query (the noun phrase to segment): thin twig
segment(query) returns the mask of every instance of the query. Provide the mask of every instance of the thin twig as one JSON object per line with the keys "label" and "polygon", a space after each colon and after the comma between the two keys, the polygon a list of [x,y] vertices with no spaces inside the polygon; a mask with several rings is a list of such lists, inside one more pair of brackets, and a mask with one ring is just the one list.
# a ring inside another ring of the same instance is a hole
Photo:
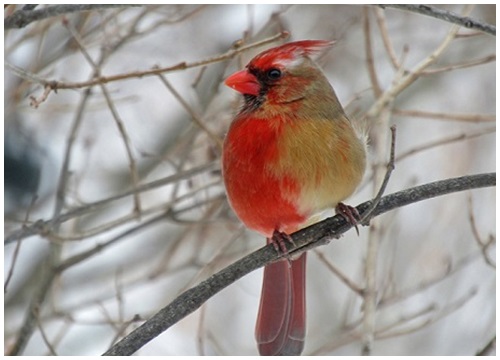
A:
{"label": "thin twig", "polygon": [[4,295],[7,291],[7,289],[10,282],[14,273],[14,269],[17,262],[18,257],[22,242],[20,238],[16,243],[16,246],[13,253],[10,267],[9,268],[6,278],[4,282]]}
{"label": "thin twig", "polygon": [[493,54],[494,55],[489,55],[483,58],[471,60],[470,61],[458,64],[449,65],[438,68],[426,70],[421,73],[423,76],[434,75],[438,73],[446,72],[455,70],[459,69],[463,69],[480,65],[495,61],[497,56]]}
{"label": "thin twig", "polygon": [[381,95],[382,91],[378,80],[374,62],[372,41],[371,40],[370,20],[369,7],[364,5],[363,10],[363,25],[364,39],[366,58],[366,62],[371,84],[375,98],[377,98]]}
{"label": "thin twig", "polygon": [[[71,241],[81,241],[104,233],[128,223],[132,220],[136,220],[137,216],[133,213],[129,213],[127,214],[91,228],[73,235],[64,235],[49,233],[43,234],[51,241],[55,241],[61,243]],[[196,201],[196,197],[200,191],[204,191],[215,186],[220,187],[220,180],[217,180],[197,188],[192,191],[183,193],[182,195],[176,197],[172,197],[166,202],[141,209],[141,217],[144,216],[154,215],[156,213],[163,212],[182,202],[190,199]],[[201,221],[197,219],[191,222],[183,221],[182,223],[186,224]],[[206,199],[213,199],[218,198],[218,196],[207,196]],[[196,202],[194,203],[201,207],[202,203]],[[167,219],[175,220],[170,217]]]}
{"label": "thin twig", "polygon": [[40,331],[41,336],[43,341],[49,350],[51,356],[57,356],[57,353],[55,349],[49,340],[39,316],[39,309],[34,309],[35,313],[34,315],[36,319],[37,325]]}
{"label": "thin twig", "polygon": [[107,9],[112,8],[142,6],[144,5],[123,5],[117,4],[113,5],[107,4],[87,4],[83,5],[56,5],[37,10],[28,9],[24,8],[15,12],[11,15],[4,19],[4,29],[22,28],[33,22],[56,16],[77,12],[82,12]]}
{"label": "thin twig", "polygon": [[[135,159],[133,155],[130,143],[130,137],[129,137],[124,124],[105,85],[106,84],[99,84],[100,87],[112,116],[117,126],[124,144],[129,163],[132,186],[133,188],[137,188],[139,184],[139,177]],[[99,76],[101,72],[101,66],[105,57],[106,56],[101,56],[101,60],[96,64],[86,49],[82,39],[77,31],[67,20],[62,22],[71,34],[78,45],[83,55],[87,61],[93,68],[95,76]],[[139,216],[141,211],[141,205],[139,193],[135,192],[133,196],[134,206],[134,213]]]}
{"label": "thin twig", "polygon": [[428,279],[424,282],[401,289],[396,293],[386,296],[381,297],[378,303],[378,308],[383,309],[399,302],[401,302],[413,296],[417,296],[427,289],[428,289],[441,283],[466,267],[473,264],[478,258],[478,254],[476,253],[462,258],[450,265],[443,273],[436,275],[432,278]]}
{"label": "thin twig", "polygon": [[222,147],[222,140],[211,130],[206,126],[201,118],[182,97],[170,83],[163,74],[159,74],[158,76],[162,82],[172,94],[179,102],[189,114],[193,120],[196,125],[200,127],[217,146],[221,149]]}
{"label": "thin twig", "polygon": [[119,241],[128,237],[133,234],[150,227],[151,225],[155,224],[164,220],[166,212],[147,220],[142,222],[138,225],[126,230],[110,239],[102,243],[97,244],[95,247],[72,256],[68,258],[62,262],[58,263],[56,268],[55,268],[57,272],[62,272],[68,268],[73,266],[99,253],[110,246]]}
{"label": "thin twig", "polygon": [[391,133],[391,140],[390,155],[389,160],[386,167],[386,172],[384,178],[377,194],[372,201],[372,206],[367,210],[363,216],[358,223],[365,224],[369,223],[371,213],[376,206],[377,206],[385,191],[389,180],[392,173],[395,168],[395,156],[396,134],[396,126],[394,125],[390,127]]}
{"label": "thin twig", "polygon": [[[33,294],[30,302],[22,325],[17,335],[16,341],[8,353],[9,356],[18,355],[24,350],[33,333],[34,329],[37,324],[37,319],[36,315],[39,308],[44,303],[49,290],[52,284],[56,274],[50,267],[50,259],[48,264],[40,271],[42,271],[38,285]],[[53,255],[53,251],[52,253],[49,255]]]}
{"label": "thin twig", "polygon": [[[123,142],[126,152],[129,164],[131,184],[133,189],[137,189],[139,186],[139,178],[138,171],[135,159],[131,149],[130,140],[124,124],[121,118],[107,89],[104,84],[100,85],[100,86],[109,109],[116,124]],[[134,213],[140,217],[141,209],[140,193],[136,191],[133,195],[134,209]]]}
{"label": "thin twig", "polygon": [[400,69],[401,65],[398,60],[391,41],[387,27],[384,11],[380,8],[376,8],[375,13],[382,39],[386,52],[388,55],[392,65],[395,70]]}
{"label": "thin twig", "polygon": [[[369,109],[365,115],[369,118],[376,118],[380,113],[386,104],[394,100],[396,96],[412,84],[421,76],[421,72],[423,71],[436,61],[452,42],[459,30],[458,26],[454,25],[448,32],[445,38],[439,46],[428,56],[415,66],[412,70],[407,72],[402,78],[385,91]],[[470,11],[470,7],[467,7],[466,12]]]}
{"label": "thin twig", "polygon": [[38,108],[40,104],[44,102],[48,97],[50,93],[53,89],[48,85],[46,85],[43,93],[37,98],[33,96],[30,96],[30,106],[31,106],[36,109],[37,108]]}
{"label": "thin twig", "polygon": [[53,223],[63,223],[69,220],[94,211],[122,198],[132,195],[137,192],[141,193],[152,190],[173,183],[190,178],[198,174],[213,171],[219,168],[219,162],[215,161],[185,171],[168,176],[164,178],[140,185],[137,189],[128,190],[108,198],[84,205],[66,212],[57,217],[46,220],[38,220],[29,226],[24,226],[20,229],[13,232],[6,237],[4,241],[7,244],[38,234],[45,235],[49,233]]}
{"label": "thin twig", "polygon": [[440,120],[449,120],[467,122],[492,122],[496,121],[496,115],[482,114],[472,114],[444,113],[440,113],[428,111],[417,110],[399,109],[395,108],[393,111],[394,115],[413,117],[428,118]]}
{"label": "thin twig", "polygon": [[317,249],[312,252],[317,255],[321,262],[333,273],[349,288],[354,292],[360,296],[362,296],[364,291],[362,287],[358,286],[355,282],[350,279],[337,268],[332,262],[328,260],[324,254]]}
{"label": "thin twig", "polygon": [[[4,286],[4,295],[7,291],[7,288],[12,278],[14,272],[14,268],[17,262],[18,257],[21,246],[21,240],[19,239],[16,244],[16,246],[13,253],[11,265],[7,274],[6,281],[5,279]],[[31,211],[33,208],[38,198],[38,196],[33,196],[31,203],[26,212],[25,218],[23,224],[24,224],[28,221]]]}
{"label": "thin twig", "polygon": [[468,293],[444,307],[438,312],[436,316],[424,320],[419,323],[409,326],[403,329],[393,330],[395,331],[389,331],[394,327],[400,326],[406,322],[404,318],[378,331],[377,335],[377,339],[384,339],[391,338],[396,336],[400,336],[412,333],[432,324],[456,311],[462,307],[473,297],[477,294],[477,288],[471,288]]}
{"label": "thin twig", "polygon": [[183,62],[172,66],[162,67],[155,67],[149,70],[137,71],[121,74],[106,76],[97,76],[90,80],[81,82],[65,82],[54,80],[49,80],[28,72],[26,70],[12,64],[5,62],[5,66],[12,71],[16,75],[30,82],[37,83],[44,86],[49,86],[54,90],[87,88],[102,84],[129,79],[136,78],[140,79],[149,76],[155,76],[162,74],[199,67],[233,58],[237,55],[250,49],[268,44],[288,37],[290,33],[283,31],[266,39],[243,46],[228,50],[226,53],[202,60],[189,63]]}
{"label": "thin twig", "polygon": [[469,193],[468,200],[468,206],[469,220],[474,238],[480,249],[486,264],[490,266],[494,269],[496,269],[496,265],[490,257],[488,253],[490,246],[494,245],[494,237],[491,235],[488,240],[484,241],[482,240],[477,227],[473,210],[472,197]]}
{"label": "thin twig", "polygon": [[[410,310],[413,311],[409,314],[404,314],[395,319],[390,323],[383,326],[384,327],[377,328],[376,333],[376,337],[379,339],[384,337],[384,334],[392,330],[394,331],[389,335],[385,336],[387,338],[393,337],[399,335],[392,329],[411,323],[416,322],[417,319],[430,314],[435,313],[438,309],[437,305],[433,303],[429,304],[431,305],[427,305],[421,309],[417,310]],[[426,322],[425,320],[420,322],[417,326],[411,326],[411,330],[414,331],[423,327]],[[401,331],[403,332],[408,330],[406,329]]]}
{"label": "thin twig", "polygon": [[442,10],[433,6],[425,5],[414,5],[408,4],[404,5],[396,4],[385,4],[383,5],[379,5],[382,9],[389,8],[394,8],[402,10],[414,12],[449,22],[470,29],[475,29],[491,35],[496,35],[496,26],[476,20],[466,16],[462,16],[446,10]]}
{"label": "thin twig", "polygon": [[469,140],[481,136],[495,133],[496,128],[488,128],[480,131],[474,132],[465,133],[444,138],[424,144],[408,150],[399,154],[396,158],[396,163],[410,156],[421,152],[427,150],[440,146],[445,145],[464,140]]}
{"label": "thin twig", "polygon": [[196,333],[196,345],[198,356],[205,356],[205,348],[204,341],[205,343],[204,336],[205,332],[206,334],[205,324],[206,312],[206,304],[204,304],[200,309],[200,313],[199,320]]}
{"label": "thin twig", "polygon": [[[138,225],[128,229],[108,240],[102,243],[98,243],[95,247],[72,256],[55,266],[56,272],[61,272],[101,252],[105,249],[119,241],[120,241],[135,233],[147,228],[152,225],[157,223],[163,221],[171,215],[173,211],[170,206],[164,212],[143,222]],[[189,205],[183,208],[175,210],[176,214],[184,213],[189,211],[196,207],[215,201],[222,199],[222,195],[217,197],[209,199],[205,202]]]}

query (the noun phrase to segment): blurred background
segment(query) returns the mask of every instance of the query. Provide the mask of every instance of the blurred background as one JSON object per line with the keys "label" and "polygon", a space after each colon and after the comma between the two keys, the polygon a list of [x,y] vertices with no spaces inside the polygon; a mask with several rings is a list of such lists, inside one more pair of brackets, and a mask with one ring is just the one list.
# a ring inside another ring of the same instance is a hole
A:
{"label": "blurred background", "polygon": [[[178,294],[266,243],[262,237],[242,227],[226,201],[219,168],[221,142],[241,99],[222,84],[224,78],[242,67],[257,53],[286,41],[305,39],[336,39],[336,45],[318,59],[351,119],[368,129],[370,162],[360,190],[346,202],[354,206],[372,198],[378,189],[389,156],[391,124],[397,125],[396,162],[386,193],[452,177],[495,171],[495,37],[475,30],[457,29],[441,20],[401,10],[371,6],[309,5],[165,5],[104,7],[49,17],[18,28],[5,29],[4,186],[5,245],[4,250],[4,345],[6,354],[39,355],[98,355],[174,299]],[[360,237],[353,231],[309,254],[307,299],[308,327],[304,355],[361,355],[363,347],[371,355],[473,355],[488,345],[495,333],[495,188],[487,188],[440,197],[398,209],[375,219],[370,227],[360,227]],[[210,299],[199,309],[139,350],[138,355],[257,355],[254,332],[262,276],[261,269],[246,276]],[[495,5],[440,7],[494,25]],[[374,309],[365,311],[366,285],[376,292]],[[150,75],[143,72],[181,64],[176,70]],[[268,42],[237,53],[228,52],[269,38]],[[6,17],[24,8],[21,4],[4,7]],[[57,92],[44,89],[44,81],[59,81]],[[115,81],[91,81],[119,74]],[[278,39],[282,30],[290,33],[288,40]]]}

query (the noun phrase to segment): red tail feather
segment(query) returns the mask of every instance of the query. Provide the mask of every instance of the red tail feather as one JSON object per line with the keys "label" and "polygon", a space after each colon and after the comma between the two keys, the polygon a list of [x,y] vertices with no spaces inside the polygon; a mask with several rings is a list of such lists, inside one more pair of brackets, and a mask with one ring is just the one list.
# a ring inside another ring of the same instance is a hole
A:
{"label": "red tail feather", "polygon": [[[303,40],[285,44],[265,51],[254,57],[243,70],[227,78],[226,84],[244,95],[244,104],[230,127],[224,143],[223,154],[223,175],[229,201],[236,214],[247,227],[271,239],[278,235],[278,248],[281,252],[285,250],[279,240],[287,241],[285,234],[289,234],[310,222],[310,217],[325,209],[336,206],[353,192],[362,179],[366,162],[365,146],[363,138],[359,136],[344,112],[329,81],[310,57],[332,45],[331,41],[317,40]],[[299,355],[303,349],[305,333],[305,254],[290,264],[285,260],[265,267],[262,294],[256,330],[256,335],[260,353],[264,355]]]}
{"label": "red tail feather", "polygon": [[259,311],[256,328],[256,337],[260,355],[300,355],[304,346],[305,332],[305,275],[306,255],[305,253],[297,259],[290,262],[282,261],[268,265],[264,270],[264,278]]}

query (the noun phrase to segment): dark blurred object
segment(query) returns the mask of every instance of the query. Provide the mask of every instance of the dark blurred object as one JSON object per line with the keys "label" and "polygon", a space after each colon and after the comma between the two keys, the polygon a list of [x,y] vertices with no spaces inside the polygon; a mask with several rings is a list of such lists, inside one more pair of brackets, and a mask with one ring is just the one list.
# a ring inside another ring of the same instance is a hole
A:
{"label": "dark blurred object", "polygon": [[5,194],[4,207],[5,213],[10,213],[25,210],[31,203],[34,197],[38,196],[42,174],[42,164],[45,157],[45,152],[37,145],[35,140],[21,129],[18,124],[12,124],[17,122],[11,122],[11,126],[5,127],[4,142],[4,190]]}

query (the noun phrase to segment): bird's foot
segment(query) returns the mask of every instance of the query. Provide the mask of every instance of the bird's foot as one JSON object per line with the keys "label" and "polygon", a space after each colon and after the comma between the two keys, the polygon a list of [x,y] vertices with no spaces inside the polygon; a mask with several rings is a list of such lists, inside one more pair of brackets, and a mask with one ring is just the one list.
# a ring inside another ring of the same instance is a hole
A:
{"label": "bird's foot", "polygon": [[343,204],[345,203],[339,202],[335,209],[336,213],[341,215],[348,223],[355,227],[356,231],[359,237],[359,230],[357,225],[360,219],[360,215],[357,209],[356,208],[349,205]]}
{"label": "bird's foot", "polygon": [[292,244],[295,245],[295,244],[291,236],[287,233],[276,230],[274,230],[272,237],[269,239],[278,253],[281,252],[286,255],[288,252],[286,245],[287,242]]}

